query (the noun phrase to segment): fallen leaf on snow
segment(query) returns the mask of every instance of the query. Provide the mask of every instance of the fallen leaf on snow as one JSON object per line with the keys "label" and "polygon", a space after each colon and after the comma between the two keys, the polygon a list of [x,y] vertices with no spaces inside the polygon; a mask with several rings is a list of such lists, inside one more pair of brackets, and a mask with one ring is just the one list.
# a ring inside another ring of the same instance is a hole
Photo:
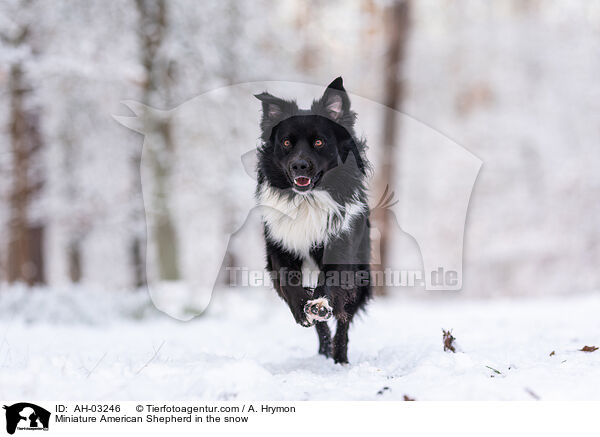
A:
{"label": "fallen leaf on snow", "polygon": [[597,350],[599,348],[595,346],[587,346],[587,345],[580,349],[580,351],[587,352],[593,352]]}
{"label": "fallen leaf on snow", "polygon": [[444,351],[448,351],[448,350],[454,353],[456,352],[456,350],[454,344],[455,338],[452,334],[452,330],[447,331],[443,329],[443,341]]}

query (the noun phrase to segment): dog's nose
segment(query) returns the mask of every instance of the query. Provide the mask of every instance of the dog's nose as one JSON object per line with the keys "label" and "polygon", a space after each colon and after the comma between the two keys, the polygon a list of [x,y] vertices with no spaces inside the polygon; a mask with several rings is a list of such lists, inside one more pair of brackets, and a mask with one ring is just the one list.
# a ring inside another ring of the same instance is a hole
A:
{"label": "dog's nose", "polygon": [[291,163],[290,167],[293,172],[300,172],[309,170],[311,167],[310,163],[307,160],[303,159],[297,159]]}

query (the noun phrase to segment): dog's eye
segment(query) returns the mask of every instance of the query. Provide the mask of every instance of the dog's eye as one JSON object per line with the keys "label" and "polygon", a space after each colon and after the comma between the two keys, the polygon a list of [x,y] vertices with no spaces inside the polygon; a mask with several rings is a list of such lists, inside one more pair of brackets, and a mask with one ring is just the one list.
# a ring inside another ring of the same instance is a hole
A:
{"label": "dog's eye", "polygon": [[291,147],[291,141],[288,139],[284,139],[282,143],[283,147],[287,148]]}
{"label": "dog's eye", "polygon": [[322,147],[324,143],[323,142],[321,139],[318,139],[314,141],[314,147],[318,148]]}

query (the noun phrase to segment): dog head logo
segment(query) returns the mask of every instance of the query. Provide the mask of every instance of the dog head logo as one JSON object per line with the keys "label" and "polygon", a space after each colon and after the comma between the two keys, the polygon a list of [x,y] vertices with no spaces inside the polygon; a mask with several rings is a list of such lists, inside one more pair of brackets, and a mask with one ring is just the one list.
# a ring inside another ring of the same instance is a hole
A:
{"label": "dog head logo", "polygon": [[6,429],[9,434],[14,434],[16,430],[48,430],[51,413],[45,409],[34,404],[22,402],[24,403],[17,403],[10,406],[2,406],[6,411]]}
{"label": "dog head logo", "polygon": [[[271,95],[297,99],[299,106],[307,107],[314,98],[323,94],[323,87],[291,82],[252,82],[233,85],[204,93],[166,112],[134,101],[122,102],[133,112],[133,116],[113,116],[117,121],[144,136],[140,169],[148,240],[146,263],[148,289],[154,304],[158,309],[180,320],[187,320],[203,312],[210,302],[213,290],[219,283],[225,283],[223,273],[231,257],[238,256],[235,266],[249,266],[252,271],[264,269],[263,259],[253,251],[228,252],[228,248],[245,229],[252,229],[253,235],[261,235],[254,219],[266,205],[257,205],[255,201],[257,149],[261,142],[260,134],[261,108],[253,96],[258,94],[264,102]],[[352,94],[352,105],[359,118],[358,137],[365,136],[374,151],[369,158],[376,169],[384,161],[393,159],[397,164],[399,177],[380,187],[371,187],[372,210],[391,215],[390,221],[406,235],[412,259],[419,258],[427,290],[458,290],[462,288],[463,237],[470,198],[482,161],[457,143],[423,123],[399,112],[393,114],[400,127],[402,145],[395,156],[377,156],[375,145],[382,142],[381,122],[391,108]],[[439,269],[457,274],[457,281],[439,284],[431,279]],[[372,259],[377,263],[380,234],[378,228],[371,228],[374,255]],[[350,155],[337,171],[355,170],[359,163]]]}

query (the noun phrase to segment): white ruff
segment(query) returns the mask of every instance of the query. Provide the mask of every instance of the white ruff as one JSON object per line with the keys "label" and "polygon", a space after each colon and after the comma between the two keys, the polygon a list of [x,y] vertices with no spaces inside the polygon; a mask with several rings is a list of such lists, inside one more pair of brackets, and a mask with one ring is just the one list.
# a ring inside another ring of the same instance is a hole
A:
{"label": "white ruff", "polygon": [[365,205],[356,198],[345,204],[338,204],[327,191],[315,190],[305,193],[300,193],[290,196],[270,186],[264,182],[259,189],[257,197],[258,204],[263,207],[263,219],[266,224],[267,232],[272,241],[277,242],[285,249],[291,251],[304,259],[308,259],[310,250],[314,246],[327,243],[331,236],[339,236],[350,230],[354,218],[365,210]]}
{"label": "white ruff", "polygon": [[317,287],[319,276],[320,270],[318,266],[312,258],[313,257],[306,257],[303,261],[301,269],[302,275],[302,286],[306,288],[311,288],[313,289]]}

